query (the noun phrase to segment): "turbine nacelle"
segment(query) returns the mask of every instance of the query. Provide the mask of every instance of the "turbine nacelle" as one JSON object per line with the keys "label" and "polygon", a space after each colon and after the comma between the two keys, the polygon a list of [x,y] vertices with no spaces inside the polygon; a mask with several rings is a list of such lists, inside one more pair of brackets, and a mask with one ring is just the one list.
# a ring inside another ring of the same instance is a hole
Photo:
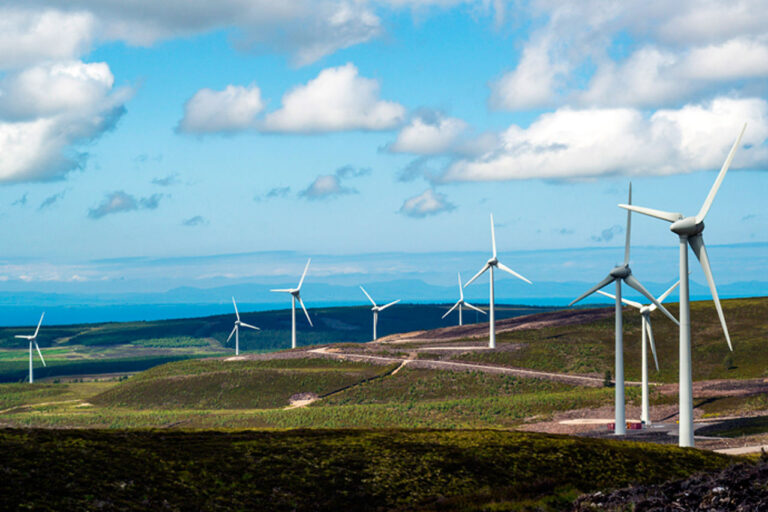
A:
{"label": "turbine nacelle", "polygon": [[627,263],[622,265],[618,266],[611,270],[609,274],[613,277],[617,279],[624,279],[631,275],[631,271]]}
{"label": "turbine nacelle", "polygon": [[670,230],[680,236],[689,236],[689,237],[697,235],[703,232],[705,226],[703,220],[699,221],[696,217],[692,216],[675,221],[670,225]]}
{"label": "turbine nacelle", "polygon": [[499,262],[498,258],[497,257],[493,257],[487,261],[487,265],[492,266],[497,266]]}

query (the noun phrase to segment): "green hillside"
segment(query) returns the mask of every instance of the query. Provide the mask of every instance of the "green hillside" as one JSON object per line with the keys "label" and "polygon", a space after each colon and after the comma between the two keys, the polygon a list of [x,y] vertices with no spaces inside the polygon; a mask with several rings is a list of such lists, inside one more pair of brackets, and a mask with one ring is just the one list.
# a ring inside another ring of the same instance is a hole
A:
{"label": "green hillside", "polygon": [[[768,377],[768,298],[759,298],[723,300],[722,304],[735,351],[729,352],[713,303],[709,301],[691,303],[693,378],[697,380]],[[614,371],[614,317],[575,326],[549,327],[503,333],[497,336],[498,351],[443,356],[449,359],[498,364],[549,371],[601,375],[607,370]],[[660,382],[676,382],[678,377],[678,327],[657,310],[652,318],[654,334],[661,372],[651,371],[651,379]],[[641,318],[634,308],[624,308],[625,377],[629,380],[640,380],[641,362]],[[665,305],[674,316],[678,318],[678,304]],[[512,345],[516,346],[516,350],[504,349]],[[653,363],[649,354],[651,368]]]}
{"label": "green hillside", "polygon": [[190,433],[150,431],[119,432],[54,430],[0,431],[0,469],[7,477],[0,480],[0,508],[4,510],[36,509],[67,510],[99,509],[116,510],[160,510],[173,503],[173,510],[515,510],[539,508],[562,511],[579,493],[621,487],[634,483],[656,483],[730,465],[734,459],[712,453],[666,446],[499,431],[413,431],[381,430],[365,431],[205,432]]}

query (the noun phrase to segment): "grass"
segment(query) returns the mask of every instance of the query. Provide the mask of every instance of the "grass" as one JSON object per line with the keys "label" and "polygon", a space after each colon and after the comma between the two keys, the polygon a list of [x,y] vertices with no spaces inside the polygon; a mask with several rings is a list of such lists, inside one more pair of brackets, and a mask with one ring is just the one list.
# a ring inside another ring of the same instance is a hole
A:
{"label": "grass", "polygon": [[297,359],[281,361],[226,361],[220,360],[198,360],[160,366],[143,373],[91,399],[92,403],[102,406],[128,407],[134,409],[253,409],[283,407],[289,405],[289,398],[296,393],[312,393],[323,395],[392,370],[390,367],[319,359]]}
{"label": "grass", "polygon": [[712,453],[666,446],[490,430],[468,431],[414,430],[246,432],[208,432],[25,430],[0,430],[0,469],[6,477],[0,480],[0,508],[7,511],[45,507],[58,510],[110,509],[235,510],[476,510],[565,509],[578,493],[626,486],[633,483],[657,483],[704,470],[715,470],[731,464],[734,459]]}
{"label": "grass", "polygon": [[[735,351],[730,354],[712,301],[700,301],[691,303],[693,376],[695,380],[726,379],[739,379],[768,377],[768,353],[765,349],[765,343],[768,338],[768,326],[764,320],[768,315],[768,298],[725,299],[722,303]],[[613,371],[614,335],[613,317],[585,324],[500,333],[497,338],[500,347],[509,349],[492,352],[454,355],[455,359],[559,372],[602,375],[606,369]],[[661,372],[650,369],[652,381],[672,383],[678,379],[678,330],[673,323],[657,312],[653,318],[653,327]],[[625,352],[625,375],[628,380],[640,380],[641,334],[640,315],[633,309],[625,308],[623,312]],[[666,304],[667,308],[674,316],[678,317],[678,304]]]}

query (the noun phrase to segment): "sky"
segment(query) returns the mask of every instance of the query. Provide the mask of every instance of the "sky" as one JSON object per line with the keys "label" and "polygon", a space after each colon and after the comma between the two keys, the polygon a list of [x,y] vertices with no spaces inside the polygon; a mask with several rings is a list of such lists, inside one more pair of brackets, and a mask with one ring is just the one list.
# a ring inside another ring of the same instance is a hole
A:
{"label": "sky", "polygon": [[[457,269],[472,275],[490,249],[489,214],[494,214],[500,251],[515,256],[533,281],[598,281],[621,256],[626,214],[616,204],[625,202],[630,181],[635,204],[692,214],[697,212],[745,121],[747,130],[706,222],[707,244],[740,249],[711,263],[718,282],[765,280],[755,262],[766,262],[768,169],[768,11],[762,1],[612,1],[396,0],[221,0],[214,2],[130,0],[5,0],[0,9],[0,279],[7,290],[134,291],[258,280],[291,280],[301,272],[306,257],[316,256],[315,275],[327,280],[352,273],[362,279],[395,279],[399,273],[434,277],[438,270],[446,286],[454,282]],[[660,221],[634,216],[632,245],[649,248],[632,261],[663,283],[676,272],[676,238]],[[478,262],[457,268],[457,254],[478,253]],[[231,263],[237,254],[254,255],[253,264]]]}

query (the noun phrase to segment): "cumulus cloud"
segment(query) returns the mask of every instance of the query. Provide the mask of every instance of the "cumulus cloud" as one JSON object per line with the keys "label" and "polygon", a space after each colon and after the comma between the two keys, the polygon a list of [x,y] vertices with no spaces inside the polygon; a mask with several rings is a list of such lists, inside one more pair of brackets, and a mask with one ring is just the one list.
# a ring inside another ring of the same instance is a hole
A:
{"label": "cumulus cloud", "polygon": [[356,189],[348,187],[342,185],[342,179],[360,177],[370,174],[371,170],[368,168],[358,168],[348,165],[340,168],[333,174],[319,176],[304,190],[299,193],[299,196],[311,200],[321,200],[344,195],[357,193]]}
{"label": "cumulus cloud", "polygon": [[191,227],[203,225],[207,224],[207,220],[203,217],[198,215],[181,221],[183,226]]}
{"label": "cumulus cloud", "polygon": [[37,210],[42,210],[52,206],[64,197],[66,191],[62,191],[52,195],[43,200]]}
{"label": "cumulus cloud", "polygon": [[184,109],[184,115],[178,126],[178,131],[197,134],[214,133],[231,133],[253,128],[257,117],[264,108],[260,89],[254,85],[247,87],[229,85],[222,91],[216,91],[209,89],[201,89],[190,99],[186,103]]}
{"label": "cumulus cloud", "polygon": [[512,71],[506,73],[498,80],[491,84],[491,94],[490,103],[493,108],[511,110],[521,110],[547,106],[554,100],[557,78],[566,68],[565,62],[553,62],[549,54],[550,50],[547,39],[527,45],[524,49],[516,68]]}
{"label": "cumulus cloud", "polygon": [[163,196],[162,194],[154,194],[148,197],[138,198],[121,190],[118,190],[111,193],[107,194],[99,205],[89,210],[88,217],[95,219],[99,219],[107,215],[123,212],[133,211],[141,209],[148,209],[152,210],[157,208]]}
{"label": "cumulus cloud", "polygon": [[402,122],[405,115],[405,108],[400,104],[379,99],[379,83],[375,80],[359,76],[357,67],[350,63],[343,66],[325,69],[315,78],[304,85],[297,86],[282,97],[282,108],[267,114],[261,130],[273,132],[308,133],[360,130],[383,130],[392,129]]}
{"label": "cumulus cloud", "polygon": [[11,182],[50,180],[60,178],[83,165],[88,155],[75,149],[97,138],[112,128],[124,112],[124,104],[131,92],[125,89],[113,90],[113,77],[106,63],[68,62],[42,64],[25,70],[9,73],[0,80],[0,181]]}
{"label": "cumulus cloud", "polygon": [[443,116],[440,112],[424,112],[413,117],[409,123],[400,130],[395,141],[386,148],[391,152],[430,155],[449,152],[456,149],[459,138],[467,128],[467,124],[460,119]]}
{"label": "cumulus cloud", "polygon": [[501,134],[499,146],[477,158],[457,160],[448,167],[438,181],[480,181],[526,179],[563,179],[588,178],[614,174],[661,175],[719,168],[744,122],[748,122],[748,128],[733,164],[733,168],[752,168],[768,166],[768,102],[762,99],[741,99],[719,98],[707,103],[687,105],[679,109],[659,110],[649,116],[638,110],[628,108],[575,110],[566,107],[541,116],[526,129],[513,125]]}
{"label": "cumulus cloud", "polygon": [[15,8],[11,2],[0,8],[0,69],[20,68],[48,61],[67,60],[77,57],[88,50],[94,32],[95,22],[93,15],[86,11],[72,10],[62,11],[54,9],[25,9],[26,2],[19,2]]}
{"label": "cumulus cloud", "polygon": [[399,211],[401,214],[415,218],[422,218],[454,210],[456,206],[449,202],[444,194],[436,192],[431,188],[418,195],[405,200]]}

